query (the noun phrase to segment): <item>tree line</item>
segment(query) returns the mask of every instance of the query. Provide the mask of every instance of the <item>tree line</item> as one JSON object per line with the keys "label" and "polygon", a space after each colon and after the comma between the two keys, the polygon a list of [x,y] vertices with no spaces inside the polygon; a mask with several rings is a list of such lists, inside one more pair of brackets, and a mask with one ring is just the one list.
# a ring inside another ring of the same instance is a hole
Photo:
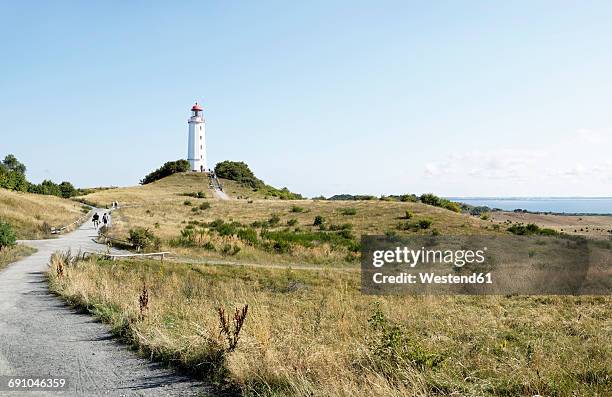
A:
{"label": "tree line", "polygon": [[12,154],[7,154],[0,164],[0,188],[16,191],[47,195],[52,195],[65,198],[76,196],[81,194],[80,190],[75,188],[70,182],[64,181],[59,184],[57,184],[50,180],[44,180],[39,184],[35,184],[28,181],[25,174],[27,167],[22,163]]}

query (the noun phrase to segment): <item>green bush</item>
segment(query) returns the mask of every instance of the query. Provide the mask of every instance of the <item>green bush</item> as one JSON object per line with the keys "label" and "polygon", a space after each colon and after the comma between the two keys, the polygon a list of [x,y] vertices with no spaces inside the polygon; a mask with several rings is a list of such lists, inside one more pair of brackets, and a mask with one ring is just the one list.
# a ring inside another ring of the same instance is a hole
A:
{"label": "green bush", "polygon": [[150,248],[158,249],[160,245],[160,239],[155,236],[149,229],[138,227],[139,228],[130,229],[129,234],[128,241],[134,245],[138,250],[146,250]]}
{"label": "green bush", "polygon": [[431,193],[425,193],[427,194],[422,194],[419,199],[423,203],[429,205],[436,206],[440,206],[440,198],[437,196]]}
{"label": "green bush", "polygon": [[302,207],[295,205],[294,204],[291,208],[291,212],[296,213],[301,213],[305,211],[306,210]]}
{"label": "green bush", "polygon": [[294,226],[298,224],[298,220],[294,218],[287,220],[287,226]]}
{"label": "green bush", "polygon": [[206,210],[210,208],[211,208],[211,204],[209,202],[205,202],[199,205],[201,206],[197,207],[201,210]]}
{"label": "green bush", "polygon": [[423,219],[418,221],[418,225],[420,229],[427,229],[432,225],[432,221],[428,219]]}
{"label": "green bush", "polygon": [[10,247],[16,245],[16,236],[10,223],[0,220],[0,251],[5,247]]}
{"label": "green bush", "polygon": [[552,236],[559,235],[559,233],[553,229],[547,228],[541,228],[537,225],[532,223],[525,225],[519,224],[513,225],[506,230],[516,235],[543,235]]}
{"label": "green bush", "polygon": [[444,359],[442,355],[435,353],[428,352],[419,344],[418,339],[410,337],[406,329],[386,318],[379,305],[377,303],[375,312],[368,320],[371,332],[373,333],[372,337],[368,338],[370,344],[369,348],[372,354],[373,360],[368,363],[377,372],[390,379],[399,380],[403,373],[410,372],[413,367],[421,371],[434,369],[440,365]]}
{"label": "green bush", "polygon": [[344,208],[340,210],[341,214],[347,216],[356,215],[357,211],[355,208]]}
{"label": "green bush", "polygon": [[258,237],[257,232],[255,229],[251,228],[245,228],[247,229],[242,229],[238,230],[237,235],[240,239],[249,244],[253,246],[256,246],[258,242]]}
{"label": "green bush", "polygon": [[415,231],[429,229],[432,224],[432,221],[428,219],[422,219],[414,222],[404,223],[399,223],[397,227],[400,230],[410,230]]}
{"label": "green bush", "polygon": [[189,161],[182,159],[180,160],[166,162],[163,166],[147,175],[146,175],[144,179],[139,182],[143,185],[151,183],[158,180],[179,172],[186,172],[190,170]]}
{"label": "green bush", "polygon": [[270,226],[274,226],[278,225],[280,221],[280,217],[276,214],[272,214],[268,221],[267,221]]}
{"label": "green bush", "polygon": [[418,197],[416,195],[412,194],[405,194],[398,197],[401,202],[416,202],[418,201]]}
{"label": "green bush", "polygon": [[447,209],[454,212],[461,212],[461,208],[459,204],[446,199],[441,198],[431,193],[427,193],[421,195],[419,199],[422,203]]}
{"label": "green bush", "polygon": [[242,162],[228,161],[222,161],[224,162],[217,163],[214,170],[217,177],[235,181],[243,185],[253,188],[261,188],[265,187],[265,184],[255,176],[246,163]]}
{"label": "green bush", "polygon": [[191,206],[192,204],[193,203],[189,200],[186,200],[182,203],[186,206]]}
{"label": "green bush", "polygon": [[325,219],[323,216],[319,215],[316,215],[313,222],[313,226],[323,226],[325,221]]}
{"label": "green bush", "polygon": [[236,255],[239,251],[240,253],[241,248],[235,245],[227,244],[226,244],[222,247],[221,252],[222,254],[232,256]]}
{"label": "green bush", "polygon": [[215,167],[215,173],[217,177],[232,180],[237,182],[256,191],[260,191],[265,195],[279,198],[283,200],[295,200],[304,199],[301,195],[291,192],[285,187],[281,189],[277,189],[271,186],[267,185],[261,180],[257,178],[249,168],[247,164],[243,162],[224,161],[219,163]]}

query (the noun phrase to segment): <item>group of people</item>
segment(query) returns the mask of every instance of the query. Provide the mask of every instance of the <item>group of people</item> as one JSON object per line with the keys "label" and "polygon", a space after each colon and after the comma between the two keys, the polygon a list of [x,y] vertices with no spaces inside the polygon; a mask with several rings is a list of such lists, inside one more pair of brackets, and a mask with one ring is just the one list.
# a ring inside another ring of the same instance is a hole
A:
{"label": "group of people", "polygon": [[[109,225],[110,224],[111,216],[110,212],[108,213],[104,213],[102,217],[101,216],[101,221],[105,227]],[[97,212],[93,215],[92,219],[93,225],[94,223],[94,228],[97,229],[100,225],[100,217],[98,213]]]}

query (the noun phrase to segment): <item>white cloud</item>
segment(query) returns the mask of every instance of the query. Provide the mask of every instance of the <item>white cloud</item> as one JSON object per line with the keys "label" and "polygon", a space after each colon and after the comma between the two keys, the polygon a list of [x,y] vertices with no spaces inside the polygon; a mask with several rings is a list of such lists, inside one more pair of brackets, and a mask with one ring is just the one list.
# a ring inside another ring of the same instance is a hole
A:
{"label": "white cloud", "polygon": [[610,141],[611,131],[595,130],[583,128],[576,131],[576,139],[579,143],[596,144],[604,144]]}
{"label": "white cloud", "polygon": [[540,146],[530,145],[528,141],[520,143],[529,149],[510,147],[496,147],[489,150],[476,149],[448,154],[425,164],[423,175],[437,184],[442,183],[446,186],[454,186],[453,190],[489,191],[493,190],[499,194],[510,194],[516,191],[522,191],[533,195],[553,193],[570,195],[579,194],[610,195],[612,191],[609,187],[612,177],[612,159],[608,159],[612,148],[612,135],[604,130],[581,129],[565,136],[561,133],[558,140],[544,143]]}

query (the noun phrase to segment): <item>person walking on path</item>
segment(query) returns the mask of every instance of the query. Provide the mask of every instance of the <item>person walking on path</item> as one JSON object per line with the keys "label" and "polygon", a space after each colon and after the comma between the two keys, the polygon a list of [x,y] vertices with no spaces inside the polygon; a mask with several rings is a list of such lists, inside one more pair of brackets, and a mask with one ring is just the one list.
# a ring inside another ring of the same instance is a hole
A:
{"label": "person walking on path", "polygon": [[92,219],[93,225],[94,223],[94,228],[97,229],[99,224],[99,216],[97,212],[93,215]]}
{"label": "person walking on path", "polygon": [[106,213],[104,213],[102,219],[102,221],[104,225],[104,227],[106,227],[108,222],[108,218]]}

